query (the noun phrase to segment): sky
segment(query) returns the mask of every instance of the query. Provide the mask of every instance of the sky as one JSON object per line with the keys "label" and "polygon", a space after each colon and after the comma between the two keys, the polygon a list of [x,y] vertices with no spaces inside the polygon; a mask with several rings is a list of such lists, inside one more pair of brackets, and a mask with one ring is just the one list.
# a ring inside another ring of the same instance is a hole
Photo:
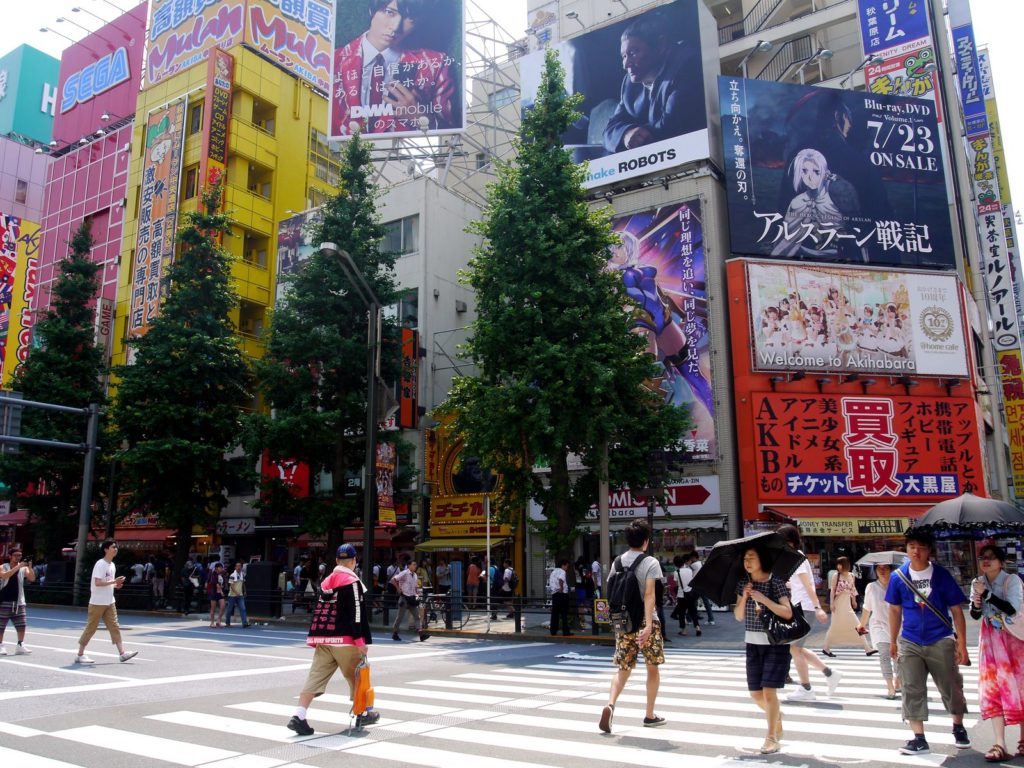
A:
{"label": "sky", "polygon": [[[1016,96],[1014,49],[1021,44],[1016,38],[1019,30],[1024,29],[1024,0],[971,0],[975,36],[979,46],[988,44],[1003,133],[1004,146],[1015,208],[1024,212],[1024,100]],[[70,41],[61,35],[77,40],[100,25],[99,18],[110,20],[118,15],[117,7],[125,10],[137,4],[129,0],[3,0],[4,7],[3,25],[8,31],[6,39],[24,42],[58,58]],[[526,0],[470,0],[474,4],[488,13],[512,35],[521,36],[526,27]],[[52,28],[52,32],[40,32],[41,27]],[[67,18],[64,22],[57,22],[57,18]],[[71,12],[74,7],[80,8],[79,12]]]}

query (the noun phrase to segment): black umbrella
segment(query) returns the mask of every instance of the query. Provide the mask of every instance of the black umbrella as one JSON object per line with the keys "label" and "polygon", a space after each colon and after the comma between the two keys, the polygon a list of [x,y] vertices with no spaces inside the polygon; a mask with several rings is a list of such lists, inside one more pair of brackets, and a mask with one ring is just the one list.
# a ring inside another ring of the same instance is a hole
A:
{"label": "black umbrella", "polygon": [[913,523],[912,528],[930,531],[938,538],[968,537],[978,539],[1006,533],[1024,531],[1024,511],[1010,503],[996,499],[981,497],[966,493],[958,497],[939,502]]}
{"label": "black umbrella", "polygon": [[706,596],[719,605],[726,606],[734,602],[737,584],[744,575],[743,556],[747,549],[755,547],[766,552],[773,562],[771,574],[787,581],[805,558],[801,553],[787,546],[782,536],[774,532],[766,532],[743,538],[719,542],[713,546],[704,563],[691,583],[691,587],[699,593]]}

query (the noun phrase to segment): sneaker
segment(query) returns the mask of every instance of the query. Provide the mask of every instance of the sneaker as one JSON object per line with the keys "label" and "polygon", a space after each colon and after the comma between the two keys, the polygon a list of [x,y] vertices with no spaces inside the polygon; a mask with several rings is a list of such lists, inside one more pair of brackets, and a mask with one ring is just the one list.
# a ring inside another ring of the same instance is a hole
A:
{"label": "sneaker", "polygon": [[715,621],[713,620],[709,620],[707,623],[712,626],[716,625],[715,624]]}
{"label": "sneaker", "polygon": [[393,633],[392,638],[393,641],[401,641],[401,637],[396,633]]}
{"label": "sneaker", "polygon": [[369,710],[363,714],[356,717],[356,727],[359,728],[377,723],[380,719],[380,715],[379,711],[373,710]]}
{"label": "sneaker", "polygon": [[314,734],[314,730],[305,719],[301,719],[297,716],[292,716],[287,725],[288,728],[301,736],[308,736]]}
{"label": "sneaker", "polygon": [[420,642],[426,641],[430,636],[429,633],[425,632],[421,632],[420,634],[419,632],[419,638]]}
{"label": "sneaker", "polygon": [[966,728],[962,725],[954,725],[952,731],[956,748],[961,749],[967,749],[971,747],[971,742]]}
{"label": "sneaker", "polygon": [[89,656],[82,654],[84,655],[78,655],[75,659],[75,663],[80,664],[94,664],[95,662]]}
{"label": "sneaker", "polygon": [[652,718],[645,717],[643,721],[643,727],[658,727],[663,725],[666,723],[666,719],[660,716],[656,716]]}
{"label": "sneaker", "polygon": [[842,678],[842,673],[837,670],[833,669],[832,674],[826,677],[826,682],[828,694],[830,697],[835,695],[835,692]]}
{"label": "sneaker", "polygon": [[27,655],[32,653],[32,650],[31,650],[19,643],[16,645],[15,652],[16,655]]}
{"label": "sneaker", "polygon": [[802,685],[798,685],[798,687],[787,695],[785,699],[786,702],[810,702],[815,701],[815,695],[813,690],[804,688]]}
{"label": "sneaker", "polygon": [[605,733],[611,733],[612,722],[614,711],[614,707],[611,705],[606,705],[602,710],[602,711],[599,723],[599,729]]}
{"label": "sneaker", "polygon": [[9,654],[8,653],[5,646],[1,645],[0,646],[0,656],[6,656]]}
{"label": "sneaker", "polygon": [[120,662],[126,662],[137,656],[139,652],[137,651],[128,651],[121,654],[119,657]]}
{"label": "sneaker", "polygon": [[924,736],[919,735],[910,740],[902,747],[898,750],[901,754],[910,755],[922,755],[930,753],[930,748]]}

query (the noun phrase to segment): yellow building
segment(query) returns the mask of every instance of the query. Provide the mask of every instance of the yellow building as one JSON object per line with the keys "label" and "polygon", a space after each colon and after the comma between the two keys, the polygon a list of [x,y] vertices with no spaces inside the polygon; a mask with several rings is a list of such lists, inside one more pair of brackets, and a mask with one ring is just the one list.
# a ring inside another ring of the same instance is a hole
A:
{"label": "yellow building", "polygon": [[[241,301],[233,316],[248,355],[259,358],[263,352],[262,337],[274,295],[278,223],[293,213],[321,203],[335,193],[339,170],[337,155],[330,151],[322,129],[327,125],[327,100],[307,84],[240,44],[227,49],[234,61],[231,93],[224,209],[235,223],[224,245],[236,258],[232,271]],[[139,95],[131,149],[132,155],[120,263],[112,363],[117,365],[125,362],[134,278],[148,117],[169,103],[187,98],[178,200],[178,228],[187,212],[195,211],[201,192],[200,163],[204,150],[204,110],[209,77],[206,61],[154,83]]]}

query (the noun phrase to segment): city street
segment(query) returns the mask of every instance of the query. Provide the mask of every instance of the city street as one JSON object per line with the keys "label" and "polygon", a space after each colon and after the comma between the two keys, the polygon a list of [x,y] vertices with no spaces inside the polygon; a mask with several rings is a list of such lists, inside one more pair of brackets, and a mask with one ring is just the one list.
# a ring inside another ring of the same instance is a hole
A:
{"label": "city street", "polygon": [[[307,716],[317,734],[303,738],[286,729],[311,658],[301,623],[216,630],[194,618],[123,615],[126,647],[140,655],[121,665],[101,628],[87,651],[97,664],[83,668],[72,664],[84,614],[74,610],[31,607],[27,640],[33,655],[0,657],[0,762],[21,767],[175,765],[259,768],[338,765],[340,751],[357,758],[359,766],[414,765],[456,767],[653,765],[701,768],[757,763],[793,766],[899,765],[972,767],[985,764],[981,753],[990,745],[990,730],[972,714],[966,719],[975,747],[960,754],[952,745],[951,722],[933,691],[928,732],[932,755],[904,757],[896,751],[908,737],[897,702],[886,700],[876,660],[855,649],[840,650],[831,664],[844,675],[836,697],[828,699],[817,675],[817,702],[784,706],[783,753],[764,758],[756,752],[764,737],[764,721],[747,694],[738,626],[725,615],[699,640],[674,636],[667,654],[657,712],[669,721],[661,729],[643,728],[644,674],[638,669],[617,705],[612,735],[600,734],[596,725],[612,672],[610,646],[519,640],[433,637],[428,641],[395,643],[381,630],[371,652],[380,723],[358,732],[349,731],[347,688],[338,676]],[[977,712],[977,667],[965,669],[968,704]]]}

